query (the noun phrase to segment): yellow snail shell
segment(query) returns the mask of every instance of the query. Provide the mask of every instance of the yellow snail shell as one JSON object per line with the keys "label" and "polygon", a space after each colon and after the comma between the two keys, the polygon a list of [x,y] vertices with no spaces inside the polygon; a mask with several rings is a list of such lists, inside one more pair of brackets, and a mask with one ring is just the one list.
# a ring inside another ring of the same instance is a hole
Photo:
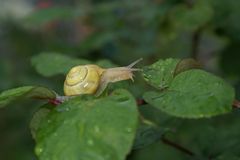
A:
{"label": "yellow snail shell", "polygon": [[73,96],[83,94],[96,94],[97,96],[101,94],[106,88],[109,82],[110,83],[129,79],[133,80],[133,73],[131,72],[136,71],[140,69],[131,68],[136,64],[142,59],[140,59],[125,67],[119,67],[104,69],[96,65],[81,65],[73,67],[69,72],[66,77],[64,84],[64,94],[67,96]]}

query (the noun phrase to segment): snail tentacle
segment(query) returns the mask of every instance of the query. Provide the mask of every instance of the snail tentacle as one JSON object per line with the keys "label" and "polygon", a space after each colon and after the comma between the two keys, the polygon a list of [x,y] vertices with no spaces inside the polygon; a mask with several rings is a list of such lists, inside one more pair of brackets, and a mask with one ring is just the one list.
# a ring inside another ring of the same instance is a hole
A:
{"label": "snail tentacle", "polygon": [[142,58],[139,59],[133,62],[129,65],[126,67],[131,68],[144,59]]}

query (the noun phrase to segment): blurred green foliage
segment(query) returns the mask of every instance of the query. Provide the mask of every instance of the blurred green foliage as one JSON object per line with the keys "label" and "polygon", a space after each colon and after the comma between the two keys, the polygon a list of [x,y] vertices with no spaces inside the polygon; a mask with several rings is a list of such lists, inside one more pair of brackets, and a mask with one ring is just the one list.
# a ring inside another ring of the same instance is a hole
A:
{"label": "blurred green foliage", "polygon": [[[145,58],[142,64],[151,64],[160,58],[173,57],[179,58],[190,57],[195,58],[201,62],[204,68],[217,74],[222,76],[236,87],[238,98],[240,98],[240,47],[239,43],[240,39],[240,21],[238,20],[240,16],[240,1],[230,0],[133,0],[124,0],[120,1],[114,0],[74,0],[67,2],[49,0],[47,8],[40,4],[40,0],[33,3],[29,1],[32,12],[21,18],[13,14],[0,18],[0,90],[11,88],[24,85],[41,85],[48,86],[61,93],[64,76],[58,75],[48,78],[44,78],[37,74],[31,65],[31,58],[41,52],[56,52],[80,58],[96,61],[100,59],[108,59],[120,66],[124,66],[141,57]],[[32,113],[37,109],[38,104],[31,102],[20,102],[9,108],[0,109],[0,127],[1,131],[0,136],[0,157],[4,159],[33,159],[33,143],[28,128],[28,124],[31,118]],[[154,152],[149,159],[156,159],[160,156],[166,156],[170,158],[176,151],[176,155],[182,154],[175,150],[171,152],[172,148],[161,143],[155,143],[150,148],[133,152],[133,159],[140,159],[150,154],[150,150]],[[130,85],[131,92],[140,97],[144,91],[148,90],[149,86],[147,86],[136,76],[135,81],[141,88]],[[225,119],[226,124],[221,123],[221,116],[215,121],[222,127],[232,124],[233,128],[237,128],[231,120]],[[216,159],[225,159],[221,157],[235,157],[239,155],[232,155],[227,152],[222,155],[214,153]],[[190,134],[198,136],[192,132],[192,128],[201,130],[193,122],[193,125],[186,125]],[[185,139],[181,137],[174,137],[173,139],[180,139],[178,143],[182,143]],[[170,123],[165,123],[167,129],[170,127]],[[229,129],[227,135],[234,131]],[[160,153],[159,150],[163,150],[164,154]],[[185,138],[190,141],[187,135]],[[186,145],[191,147],[191,143]],[[186,130],[185,128],[180,131]]]}

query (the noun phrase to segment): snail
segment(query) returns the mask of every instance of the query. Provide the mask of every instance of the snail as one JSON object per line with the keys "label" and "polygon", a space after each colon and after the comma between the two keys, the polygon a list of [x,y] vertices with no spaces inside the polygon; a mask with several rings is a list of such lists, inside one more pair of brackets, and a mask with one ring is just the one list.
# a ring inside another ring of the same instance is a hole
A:
{"label": "snail", "polygon": [[82,94],[94,94],[98,96],[104,91],[109,83],[112,83],[120,81],[125,80],[131,79],[133,82],[133,71],[138,71],[141,69],[133,68],[133,66],[143,59],[138,59],[129,65],[124,67],[107,68],[107,69],[102,68],[96,65],[91,64],[87,65],[81,65],[71,68],[66,77],[64,84],[64,92],[65,96],[74,96]]}

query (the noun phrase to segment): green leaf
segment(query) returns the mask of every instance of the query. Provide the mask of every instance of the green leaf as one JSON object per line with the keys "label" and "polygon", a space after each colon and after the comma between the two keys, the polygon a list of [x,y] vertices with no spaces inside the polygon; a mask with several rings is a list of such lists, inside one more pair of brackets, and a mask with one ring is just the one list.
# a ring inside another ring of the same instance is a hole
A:
{"label": "green leaf", "polygon": [[116,35],[112,32],[108,32],[110,31],[106,32],[101,32],[93,33],[87,37],[81,42],[79,46],[79,50],[82,52],[89,52],[93,50],[97,50],[103,48],[103,46],[113,41]]}
{"label": "green leaf", "polygon": [[240,144],[239,136],[240,132],[240,127],[239,125],[240,121],[239,117],[240,115],[238,111],[227,114],[210,118],[200,119],[184,119],[183,123],[173,132],[169,132],[164,136],[168,139],[186,148],[191,150],[196,155],[200,155],[203,157],[211,157],[211,159],[226,159],[234,160],[234,157],[240,157],[240,153],[239,152],[240,148],[239,144]]}
{"label": "green leaf", "polygon": [[[44,120],[50,112],[51,110],[50,111],[49,106],[52,104],[47,104],[43,106],[34,114],[34,117],[33,115],[32,119],[30,123],[30,126],[29,126],[31,130],[32,137],[35,139],[36,139],[36,133],[39,128],[41,125],[42,120]],[[52,106],[51,106],[52,108],[54,107]]]}
{"label": "green leaf", "polygon": [[174,59],[170,58],[165,60],[160,60],[157,62],[149,66],[143,68],[143,76],[146,82],[153,86],[154,87],[160,89],[167,88],[170,84],[174,77],[174,72],[177,65],[180,60],[178,59]]}
{"label": "green leaf", "polygon": [[161,129],[157,126],[145,124],[141,124],[138,129],[137,132],[135,140],[133,147],[133,149],[140,149],[145,147],[155,142],[160,139],[163,133],[164,133],[163,129]]}
{"label": "green leaf", "polygon": [[174,132],[175,129],[181,124],[184,119],[181,119],[174,117],[162,112],[158,109],[148,104],[147,105],[143,105],[139,107],[139,111],[142,117],[142,122],[138,128],[133,149],[141,149],[147,147],[153,143],[154,143],[160,139],[162,135],[163,135],[168,132]]}
{"label": "green leaf", "polygon": [[56,93],[53,91],[49,89],[44,87],[32,86],[23,86],[25,87],[21,87],[8,90],[4,91],[0,94],[0,108],[4,107],[10,103],[19,99],[28,98],[46,99],[53,99],[56,97]]}
{"label": "green leaf", "polygon": [[221,155],[214,159],[212,160],[224,160],[228,159],[233,160],[239,160],[240,158],[240,156],[238,156],[233,153],[232,154],[230,150],[229,152],[221,154]]}
{"label": "green leaf", "polygon": [[71,19],[75,18],[80,15],[80,11],[79,13],[77,13],[72,9],[74,8],[67,7],[63,7],[57,6],[59,7],[53,7],[42,9],[35,10],[34,12],[30,14],[26,17],[25,16],[24,22],[25,20],[26,24],[31,25],[38,26],[38,27],[57,20],[62,20]]}
{"label": "green leaf", "polygon": [[185,153],[169,145],[162,143],[164,142],[159,141],[159,142],[153,144],[145,148],[138,150],[137,150],[130,155],[131,159],[130,157],[129,160],[193,160],[193,157],[192,157]]}
{"label": "green leaf", "polygon": [[42,53],[36,56],[35,56],[31,59],[32,65],[36,68],[37,72],[46,77],[52,76],[60,74],[66,74],[73,66],[80,65],[89,64],[90,62],[86,60],[82,59],[78,59],[66,56],[61,54],[55,53],[51,53],[46,52],[48,53]]}
{"label": "green leaf", "polygon": [[235,96],[233,88],[220,78],[204,71],[196,69],[192,70],[186,71],[176,76],[172,82],[167,90],[163,92],[148,92],[144,95],[144,99],[153,106],[158,108],[167,113],[178,117],[189,118],[196,118],[209,117],[230,112],[232,108],[232,103]]}
{"label": "green leaf", "polygon": [[36,135],[35,135],[37,144],[35,151],[40,160],[42,159],[61,160],[77,160],[81,159],[88,160],[103,160],[101,159],[110,160],[124,160],[131,149],[137,128],[138,120],[138,113],[135,100],[133,96],[125,90],[118,90],[113,92],[111,96],[98,99],[93,99],[85,102],[81,97],[77,97],[66,102],[59,106],[49,113],[41,121],[37,128]]}
{"label": "green leaf", "polygon": [[196,1],[191,7],[186,5],[187,4],[176,5],[172,10],[170,13],[170,21],[174,26],[175,28],[179,30],[180,29],[193,31],[203,26],[212,19],[213,15],[213,10],[207,1]]}
{"label": "green leaf", "polygon": [[[182,124],[182,120],[183,121],[186,119],[177,118],[163,112],[157,108],[150,105],[151,104],[145,104],[147,105],[142,105],[139,109],[140,114],[146,119],[152,122],[156,125],[160,127],[163,133],[175,130],[178,126]],[[171,129],[174,128],[173,130]]]}

